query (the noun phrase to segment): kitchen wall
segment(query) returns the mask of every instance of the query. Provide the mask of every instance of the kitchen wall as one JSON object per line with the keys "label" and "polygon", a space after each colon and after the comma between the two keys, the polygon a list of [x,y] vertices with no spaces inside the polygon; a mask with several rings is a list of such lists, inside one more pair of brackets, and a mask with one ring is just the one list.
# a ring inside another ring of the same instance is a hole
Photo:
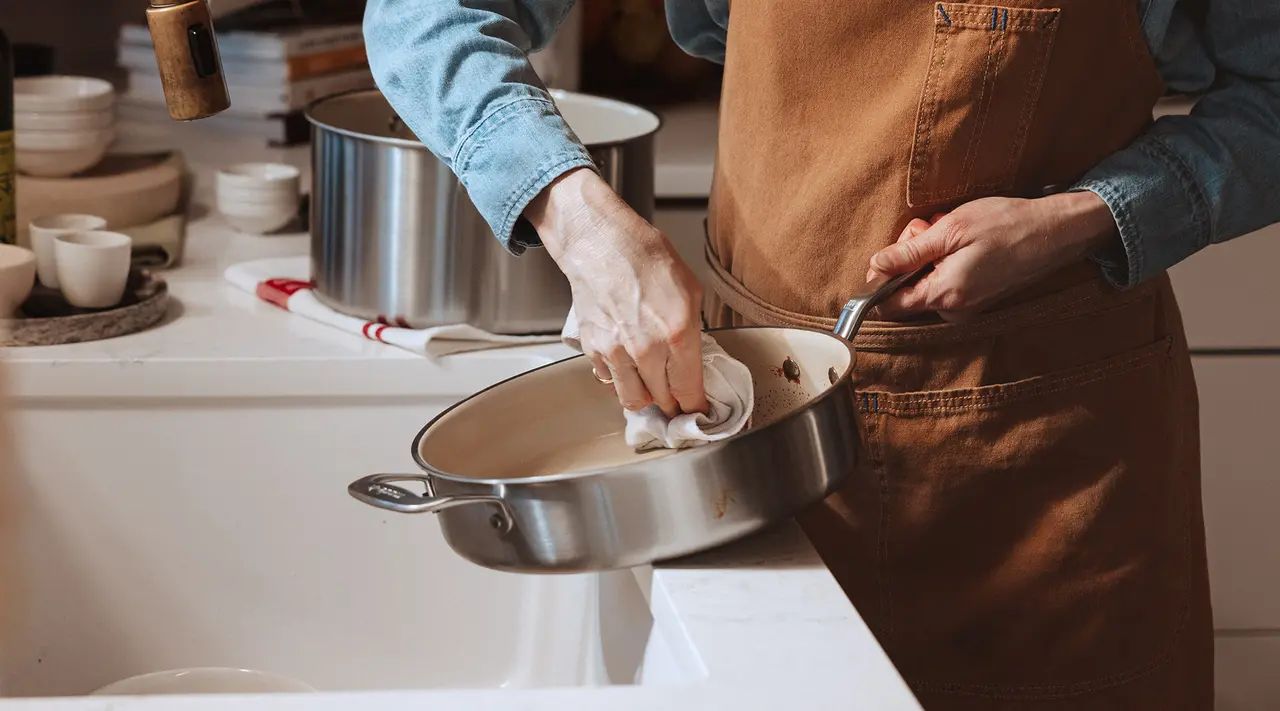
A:
{"label": "kitchen wall", "polygon": [[61,73],[82,74],[115,79],[119,77],[115,69],[115,43],[119,27],[126,22],[144,22],[148,0],[48,0],[28,1],[4,0],[0,5],[0,26],[14,43],[38,43],[54,46],[56,53],[56,70]]}

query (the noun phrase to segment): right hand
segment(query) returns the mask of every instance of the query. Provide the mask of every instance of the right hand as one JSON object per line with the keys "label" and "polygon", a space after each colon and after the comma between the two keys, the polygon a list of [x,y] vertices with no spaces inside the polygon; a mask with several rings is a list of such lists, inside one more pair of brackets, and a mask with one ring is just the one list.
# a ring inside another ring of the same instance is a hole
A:
{"label": "right hand", "polygon": [[701,288],[695,276],[662,233],[633,211],[595,172],[578,168],[560,177],[534,199],[525,212],[550,254],[570,282],[584,353],[591,358],[598,375],[611,377],[621,405],[634,412],[655,402],[667,416],[707,411],[701,360]]}

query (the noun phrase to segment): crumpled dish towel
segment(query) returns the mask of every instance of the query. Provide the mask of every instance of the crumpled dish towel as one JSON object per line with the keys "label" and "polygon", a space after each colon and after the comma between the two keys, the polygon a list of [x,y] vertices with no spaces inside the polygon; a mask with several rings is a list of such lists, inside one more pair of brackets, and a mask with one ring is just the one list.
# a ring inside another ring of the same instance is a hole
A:
{"label": "crumpled dish towel", "polygon": [[[703,333],[701,345],[705,392],[710,406],[707,414],[696,413],[667,418],[656,403],[638,411],[623,410],[626,421],[625,438],[628,445],[640,451],[664,448],[678,449],[696,446],[728,438],[749,427],[754,405],[754,383],[747,366],[728,355],[710,334]],[[563,343],[582,353],[577,315],[571,307],[562,334]]]}
{"label": "crumpled dish towel", "polygon": [[297,257],[260,259],[232,265],[225,270],[224,278],[236,287],[295,314],[367,339],[399,347],[433,359],[449,354],[508,346],[555,342],[557,335],[518,336],[494,334],[466,324],[447,325],[423,329],[416,329],[394,324],[394,319],[368,320],[339,313],[321,302],[313,293],[314,284],[311,280],[309,258]]}

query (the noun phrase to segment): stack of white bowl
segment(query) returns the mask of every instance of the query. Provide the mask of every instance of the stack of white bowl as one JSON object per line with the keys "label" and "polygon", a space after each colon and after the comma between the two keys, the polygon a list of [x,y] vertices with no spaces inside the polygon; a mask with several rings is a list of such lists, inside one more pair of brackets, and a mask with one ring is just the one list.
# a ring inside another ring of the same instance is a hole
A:
{"label": "stack of white bowl", "polygon": [[66,177],[92,168],[101,161],[115,137],[115,115],[116,97],[113,85],[101,79],[71,76],[41,76],[18,78],[14,82],[16,166],[20,172],[37,177]]}
{"label": "stack of white bowl", "polygon": [[218,171],[216,178],[216,196],[218,212],[237,230],[251,234],[266,234],[283,228],[297,216],[300,203],[300,171],[291,165],[272,163],[243,163]]}

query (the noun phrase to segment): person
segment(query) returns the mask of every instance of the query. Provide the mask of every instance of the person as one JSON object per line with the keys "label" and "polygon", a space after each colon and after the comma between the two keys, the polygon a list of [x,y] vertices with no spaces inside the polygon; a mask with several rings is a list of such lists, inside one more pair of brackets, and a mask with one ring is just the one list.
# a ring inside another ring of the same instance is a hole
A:
{"label": "person", "polygon": [[[818,2],[666,0],[667,24],[686,52],[724,64],[717,156],[708,216],[706,295],[666,238],[611,193],[526,60],[552,36],[572,0],[369,0],[364,21],[369,58],[377,83],[413,132],[455,171],[497,236],[513,253],[544,246],[570,281],[585,349],[629,409],[656,403],[668,414],[705,407],[696,353],[702,313],[709,327],[773,323],[829,329],[848,295],[863,283],[932,264],[932,271],[888,301],[857,336],[856,390],[862,455],[848,486],[800,518],[810,539],[926,709],[1053,709],[1204,710],[1213,706],[1212,630],[1201,506],[1197,396],[1179,311],[1165,270],[1199,250],[1280,221],[1280,4],[1258,0],[1010,0],[998,6],[959,2]],[[1191,115],[1153,119],[1153,106],[1168,91],[1200,95]]]}

